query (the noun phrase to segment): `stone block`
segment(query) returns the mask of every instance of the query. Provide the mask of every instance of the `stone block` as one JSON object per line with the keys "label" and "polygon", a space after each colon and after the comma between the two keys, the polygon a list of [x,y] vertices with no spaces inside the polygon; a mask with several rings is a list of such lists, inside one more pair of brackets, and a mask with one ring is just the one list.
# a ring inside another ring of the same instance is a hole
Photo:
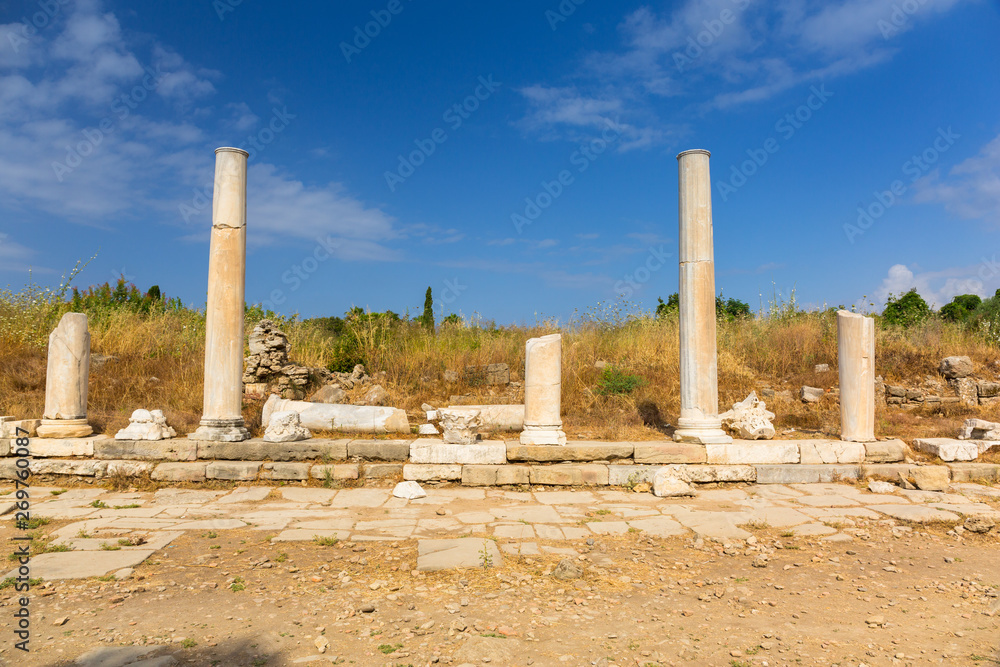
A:
{"label": "stone block", "polygon": [[949,468],[946,466],[913,466],[910,471],[910,475],[918,489],[925,491],[946,491],[950,486],[951,481]]}
{"label": "stone block", "polygon": [[800,463],[804,465],[860,463],[866,459],[866,450],[863,443],[834,440],[828,441],[799,441]]}
{"label": "stone block", "polygon": [[66,475],[92,477],[100,478],[104,476],[108,465],[108,461],[99,461],[90,459],[82,460],[36,459],[29,462],[29,470],[36,475],[50,474],[55,475]]}
{"label": "stone block", "polygon": [[5,457],[9,455],[11,451],[11,440],[3,437],[0,441],[0,457]]}
{"label": "stone block", "polygon": [[859,465],[758,465],[754,467],[756,471],[756,483],[761,484],[830,483],[842,480],[857,480],[862,472]]}
{"label": "stone block", "polygon": [[206,468],[208,464],[204,462],[177,462],[175,463],[161,463],[156,466],[151,474],[151,478],[156,481],[189,482],[196,482],[205,481],[206,477]]}
{"label": "stone block", "polygon": [[634,443],[634,450],[633,458],[636,464],[694,464],[707,462],[707,456],[705,446],[700,444],[660,441]]}
{"label": "stone block", "polygon": [[438,440],[423,439],[415,441],[409,448],[409,458],[411,463],[434,464],[448,464],[479,465],[502,464],[507,462],[507,446],[501,441],[485,441],[479,444],[465,445],[445,444]]}
{"label": "stone block", "polygon": [[989,398],[1000,397],[1000,383],[994,382],[981,382],[977,384],[979,398]]}
{"label": "stone block", "polygon": [[406,461],[410,455],[411,440],[385,440],[381,441],[353,440],[347,444],[347,452],[348,458],[359,458],[367,460],[388,461]]}
{"label": "stone block", "polygon": [[105,472],[106,477],[118,475],[129,477],[138,477],[150,473],[155,466],[155,463],[147,461],[121,460],[108,460]]}
{"label": "stone block", "polygon": [[910,473],[910,469],[915,466],[908,464],[893,463],[877,464],[866,463],[861,466],[861,471],[862,479],[876,478],[897,481],[902,476],[908,478]]}
{"label": "stone block", "polygon": [[404,464],[400,463],[372,463],[370,464],[363,464],[362,468],[364,479],[395,479],[402,476]]}
{"label": "stone block", "polygon": [[280,443],[266,442],[260,438],[236,443],[199,441],[197,454],[199,459],[238,460],[299,461],[320,459],[341,461],[348,459],[348,439],[314,439],[303,441]]}
{"label": "stone block", "polygon": [[798,444],[793,441],[772,441],[764,442],[754,441],[736,440],[731,444],[709,444],[705,445],[707,460],[708,464],[722,464],[726,465],[741,464],[774,464],[799,463],[800,457]]}
{"label": "stone block", "polygon": [[310,469],[312,465],[308,463],[270,462],[263,462],[260,472],[260,479],[265,480],[308,480]]}
{"label": "stone block", "polygon": [[557,464],[546,466],[531,466],[529,475],[530,483],[534,485],[551,485],[572,486],[595,485],[603,486],[608,484],[609,474],[609,466],[601,464]]}
{"label": "stone block", "polygon": [[[482,568],[490,565],[499,566],[503,560],[495,541],[481,538],[464,538],[460,539],[448,539],[418,540],[417,571],[435,571],[464,568]],[[498,664],[511,664],[507,661],[503,660]]]}
{"label": "stone block", "polygon": [[755,482],[757,478],[757,472],[755,467],[750,465],[688,465],[684,467],[690,482],[701,483],[726,482]]}
{"label": "stone block", "polygon": [[951,477],[953,482],[967,482],[990,483],[995,484],[1000,482],[1000,465],[996,464],[978,463],[955,463],[948,466],[951,471]]}
{"label": "stone block", "polygon": [[663,466],[655,465],[615,465],[613,464],[608,466],[608,484],[611,486],[627,486],[637,483],[643,482],[652,484],[655,473]]}
{"label": "stone block", "polygon": [[33,419],[15,420],[9,417],[0,417],[0,438],[8,438],[15,439],[21,437],[35,437],[37,433],[37,429],[41,424],[41,419]]}
{"label": "stone block", "polygon": [[507,465],[467,465],[462,467],[462,473],[461,480],[463,485],[470,486],[493,486],[516,485],[527,485],[530,480],[530,470],[529,466]]}
{"label": "stone block", "polygon": [[449,464],[407,464],[403,466],[403,479],[409,481],[424,481],[461,480],[463,476],[463,468],[461,465]]}
{"label": "stone block", "polygon": [[887,440],[881,441],[864,443],[866,452],[865,461],[869,463],[890,463],[903,461],[907,451],[907,445],[902,440]]}
{"label": "stone block", "polygon": [[180,438],[157,441],[139,441],[106,438],[95,441],[93,456],[99,459],[155,460],[174,461],[193,461],[197,459],[198,443],[187,438]]}
{"label": "stone block", "polygon": [[262,461],[214,461],[207,464],[206,471],[206,479],[215,479],[241,481],[251,481],[256,479],[262,464]]}
{"label": "stone block", "polygon": [[914,440],[913,446],[915,450],[929,453],[945,461],[973,461],[977,459],[981,452],[979,441],[973,440],[961,440],[949,438],[919,438]]}
{"label": "stone block", "polygon": [[632,458],[634,447],[632,443],[595,442],[585,441],[572,441],[563,446],[555,445],[521,445],[519,441],[508,441],[506,447],[507,461],[546,462],[582,462],[599,461]]}
{"label": "stone block", "polygon": [[359,478],[359,468],[358,464],[331,464],[329,465],[315,465],[311,467],[310,476],[315,479],[326,480],[328,475],[331,480],[355,480]]}
{"label": "stone block", "polygon": [[31,438],[29,442],[29,450],[32,457],[93,457],[96,441],[110,439],[105,436],[101,435],[92,437],[55,439]]}

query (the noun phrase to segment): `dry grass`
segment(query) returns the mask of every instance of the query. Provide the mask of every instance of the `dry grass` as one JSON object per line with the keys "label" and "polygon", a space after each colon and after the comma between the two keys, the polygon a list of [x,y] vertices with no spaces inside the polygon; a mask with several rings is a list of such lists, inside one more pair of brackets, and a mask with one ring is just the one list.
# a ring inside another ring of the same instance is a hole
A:
{"label": "dry grass", "polygon": [[[631,318],[615,324],[590,322],[563,329],[563,411],[566,431],[572,438],[630,440],[664,438],[664,430],[644,425],[638,413],[654,404],[665,422],[675,421],[679,408],[678,325],[676,319]],[[195,429],[201,415],[205,319],[197,312],[185,311],[143,315],[118,310],[90,315],[93,353],[112,358],[92,368],[88,418],[99,432],[112,433],[125,426],[135,408],[162,409],[181,435]],[[403,324],[388,334],[366,324],[355,331],[370,374],[386,371],[384,385],[393,404],[410,412],[413,422],[422,421],[421,404],[446,405],[453,394],[467,394],[484,403],[509,401],[500,387],[467,387],[463,382],[445,383],[442,371],[499,362],[510,364],[513,380],[522,379],[525,340],[558,330],[551,326],[488,328],[447,325],[432,334],[416,325]],[[836,322],[830,314],[815,314],[719,323],[719,391],[722,408],[763,387],[796,391],[803,384],[828,388],[836,384]],[[935,376],[938,360],[947,355],[969,355],[985,377],[994,378],[1000,363],[1000,351],[958,326],[935,320],[909,330],[879,330],[877,334],[877,370],[887,382],[919,386],[927,376]],[[46,354],[43,336],[17,336],[16,313],[0,304],[0,413],[23,418],[40,416],[43,410]],[[878,409],[876,433],[903,437],[953,435],[963,419],[974,415],[989,419],[1000,418],[1000,406],[949,407],[943,412]],[[837,403],[828,396],[820,405],[805,405],[796,400],[768,406],[777,413],[776,428],[833,435],[840,431]],[[282,326],[291,341],[294,361],[311,366],[327,365],[335,352],[335,341],[315,325],[292,321]],[[601,360],[642,378],[645,382],[629,395],[604,396],[594,392],[601,375],[596,362]],[[260,434],[260,404],[246,404],[244,414],[252,431]],[[812,370],[815,363],[830,363],[832,372],[817,375]]]}

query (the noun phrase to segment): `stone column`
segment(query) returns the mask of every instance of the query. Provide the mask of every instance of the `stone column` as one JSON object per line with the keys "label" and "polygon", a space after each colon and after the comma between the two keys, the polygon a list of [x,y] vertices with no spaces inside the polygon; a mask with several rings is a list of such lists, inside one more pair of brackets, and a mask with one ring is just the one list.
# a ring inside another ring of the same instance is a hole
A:
{"label": "stone column", "polygon": [[837,313],[838,341],[838,354],[842,440],[856,442],[874,442],[875,394],[875,350],[874,319],[840,309]]}
{"label": "stone column", "polygon": [[36,432],[39,438],[66,438],[85,437],[92,434],[93,430],[87,422],[88,387],[91,353],[91,338],[89,333],[87,315],[79,313],[66,313],[55,330],[50,334],[48,351],[45,405],[43,418]]}
{"label": "stone column", "polygon": [[211,240],[208,287],[203,418],[198,429],[188,437],[198,440],[237,442],[250,439],[242,414],[243,383],[246,246],[246,180],[248,152],[239,149],[222,147],[216,150],[216,165],[213,202],[213,224]]}
{"label": "stone column", "polygon": [[680,270],[679,276],[680,370],[681,411],[674,437],[674,441],[707,444],[729,444],[733,439],[722,430],[718,410],[716,318],[711,193],[708,151],[699,149],[681,152],[677,157],[679,164],[679,236]]}
{"label": "stone column", "polygon": [[553,334],[537,338],[528,339],[526,345],[525,380],[525,409],[524,428],[519,439],[522,445],[566,445],[566,434],[562,431],[561,410],[561,334]]}

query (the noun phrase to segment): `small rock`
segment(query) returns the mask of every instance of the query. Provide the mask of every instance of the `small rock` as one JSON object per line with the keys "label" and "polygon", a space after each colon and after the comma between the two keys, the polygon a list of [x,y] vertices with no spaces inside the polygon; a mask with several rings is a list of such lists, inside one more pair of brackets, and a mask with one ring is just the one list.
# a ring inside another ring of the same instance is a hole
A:
{"label": "small rock", "polygon": [[410,500],[426,497],[426,493],[416,481],[404,481],[396,485],[393,491],[393,496],[399,498]]}
{"label": "small rock", "polygon": [[822,373],[829,372],[830,368],[829,364],[816,364],[814,367],[814,373]]}
{"label": "small rock", "polygon": [[338,386],[332,385],[326,385],[314,394],[309,400],[311,402],[329,404],[343,404],[347,399],[347,394],[343,389]]}
{"label": "small rock", "polygon": [[54,627],[55,626],[61,626],[65,625],[68,621],[68,617],[61,617],[57,619],[53,622]]}
{"label": "small rock", "polygon": [[987,516],[969,516],[964,523],[964,528],[969,531],[975,533],[984,534],[989,532],[995,527],[995,521],[991,518]]}
{"label": "small rock", "polygon": [[572,560],[567,558],[560,561],[554,570],[552,576],[560,580],[570,580],[579,578],[583,576],[583,569]]}
{"label": "small rock", "polygon": [[359,606],[359,611],[366,614],[375,612],[376,608],[373,603],[365,603]]}
{"label": "small rock", "polygon": [[822,398],[824,393],[823,389],[809,386],[804,386],[800,388],[799,396],[801,401],[805,403],[818,403]]}
{"label": "small rock", "polygon": [[329,642],[326,637],[321,636],[314,641],[314,644],[316,648],[321,654],[326,652],[326,651],[329,646]]}
{"label": "small rock", "polygon": [[694,489],[687,481],[683,472],[680,468],[668,466],[658,470],[654,477],[653,484],[653,493],[658,497],[671,497],[694,496]]}
{"label": "small rock", "polygon": [[952,356],[942,359],[939,365],[939,371],[946,379],[964,378],[972,374],[974,367],[971,359],[967,356]]}
{"label": "small rock", "polygon": [[894,484],[886,482],[873,480],[868,483],[868,488],[871,493],[880,494],[891,494],[896,492],[897,488]]}

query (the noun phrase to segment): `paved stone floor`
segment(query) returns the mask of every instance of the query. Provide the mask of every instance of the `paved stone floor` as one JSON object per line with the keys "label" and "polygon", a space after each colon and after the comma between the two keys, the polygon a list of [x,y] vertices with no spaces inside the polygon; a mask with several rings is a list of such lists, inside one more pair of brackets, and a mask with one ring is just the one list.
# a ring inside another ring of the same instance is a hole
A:
{"label": "paved stone floor", "polygon": [[[570,606],[587,604],[602,586],[643,586],[645,553],[656,554],[658,566],[682,570],[694,564],[716,563],[703,555],[746,558],[745,568],[768,568],[780,553],[793,553],[780,543],[801,541],[813,549],[858,554],[850,549],[936,532],[935,540],[962,542],[963,526],[996,522],[985,543],[995,547],[1000,530],[1000,487],[955,483],[946,493],[896,489],[893,493],[877,494],[851,484],[753,485],[700,489],[694,498],[660,499],[648,494],[621,490],[514,490],[426,486],[427,497],[410,501],[392,498],[392,489],[245,486],[229,490],[164,489],[153,492],[112,492],[101,488],[32,487],[30,508],[33,517],[44,517],[52,522],[41,527],[49,552],[32,557],[31,576],[56,587],[41,595],[72,589],[81,605],[96,587],[98,599],[110,591],[112,608],[145,590],[127,583],[135,579],[159,577],[164,563],[189,571],[232,566],[211,561],[235,547],[231,554],[243,559],[250,544],[264,546],[285,556],[316,561],[282,569],[299,587],[309,582],[347,591],[347,602],[361,604],[361,593],[379,596],[379,604],[404,605],[404,599],[386,591],[407,590],[363,571],[351,573],[347,561],[358,567],[369,566],[366,558],[383,560],[388,569],[408,577],[434,577],[454,571],[467,578],[440,585],[454,588],[453,609],[442,601],[439,610],[458,615],[469,602],[459,594],[470,575],[507,563],[539,563],[532,583],[559,578],[584,580],[575,562],[587,566],[587,586],[569,595]],[[401,653],[402,642],[378,645],[378,650],[340,657],[326,654],[321,631],[314,647],[322,650],[295,660],[230,664],[296,664],[339,660],[373,665],[433,664],[724,664],[731,665],[840,664],[925,664],[907,660],[908,649],[869,644],[867,663],[782,659],[762,660],[726,646],[725,661],[700,661],[699,646],[681,646],[669,655],[651,648],[622,663],[609,646],[604,657],[590,653],[585,661],[566,646],[553,660],[503,654],[513,643],[539,641],[534,632],[510,631],[489,618],[465,626],[454,619],[446,643],[458,639],[467,639],[452,657],[439,646],[418,661]],[[45,626],[38,630],[38,641],[52,662],[34,660],[23,664],[131,665],[228,664],[225,658],[210,660],[182,652],[167,655],[144,645],[188,641],[173,631],[158,640],[143,635],[141,646],[108,646],[125,642],[120,629],[102,640],[103,646],[84,643],[60,645],[51,616],[61,607],[45,608]],[[950,639],[951,651],[924,649],[926,664],[1000,664],[1000,655],[966,663],[967,655]],[[1000,569],[986,574],[984,585],[967,576],[982,598],[987,615],[1000,614],[991,590],[1000,588]],[[1,530],[6,538],[14,536],[11,486],[0,487]],[[723,574],[711,596],[744,600],[741,587],[726,587],[728,576],[746,582],[751,577]],[[241,588],[241,576],[229,576],[222,582],[180,585],[194,592]],[[521,588],[527,594],[532,575],[500,575],[501,594]],[[604,625],[600,631],[608,643],[629,634],[629,621],[618,619],[623,625]],[[230,609],[236,598],[219,598],[200,609],[214,611],[215,619]],[[399,630],[413,612],[395,624],[401,638],[413,639],[432,632],[430,627]],[[0,664],[19,664],[6,636],[0,639]],[[362,605],[336,616],[338,626],[368,612]],[[782,647],[781,634],[764,632],[755,642]],[[163,608],[163,621],[181,625],[184,612]],[[876,627],[892,627],[879,614],[866,616],[869,630]],[[526,603],[539,616],[538,627],[551,625],[537,601]],[[280,608],[282,604],[306,604],[306,597],[292,601],[280,596],[265,598]],[[327,554],[336,552],[344,567],[338,575],[331,570]],[[254,568],[275,566],[270,558],[253,556],[249,565]],[[258,582],[260,595],[270,595],[283,586]],[[841,568],[839,557],[828,559],[825,551],[812,558]],[[887,562],[884,572],[900,572],[891,556],[877,554]],[[488,608],[496,593],[486,592],[476,602]],[[8,587],[0,604],[9,607],[15,597]],[[510,637],[510,643],[495,646],[483,641]],[[630,614],[648,613],[650,600]],[[996,623],[978,629],[995,635]],[[316,569],[310,581],[303,576],[307,567]],[[161,593],[177,582],[165,579]],[[85,579],[77,588],[58,588]],[[321,547],[336,544],[336,550],[322,552]],[[668,557],[654,549],[674,549]],[[698,597],[704,610],[710,598]],[[731,622],[745,618],[745,608]],[[696,612],[680,609],[682,618]],[[712,579],[693,582],[700,588]],[[803,564],[784,564],[784,571]],[[307,634],[309,649],[315,635]]]}

